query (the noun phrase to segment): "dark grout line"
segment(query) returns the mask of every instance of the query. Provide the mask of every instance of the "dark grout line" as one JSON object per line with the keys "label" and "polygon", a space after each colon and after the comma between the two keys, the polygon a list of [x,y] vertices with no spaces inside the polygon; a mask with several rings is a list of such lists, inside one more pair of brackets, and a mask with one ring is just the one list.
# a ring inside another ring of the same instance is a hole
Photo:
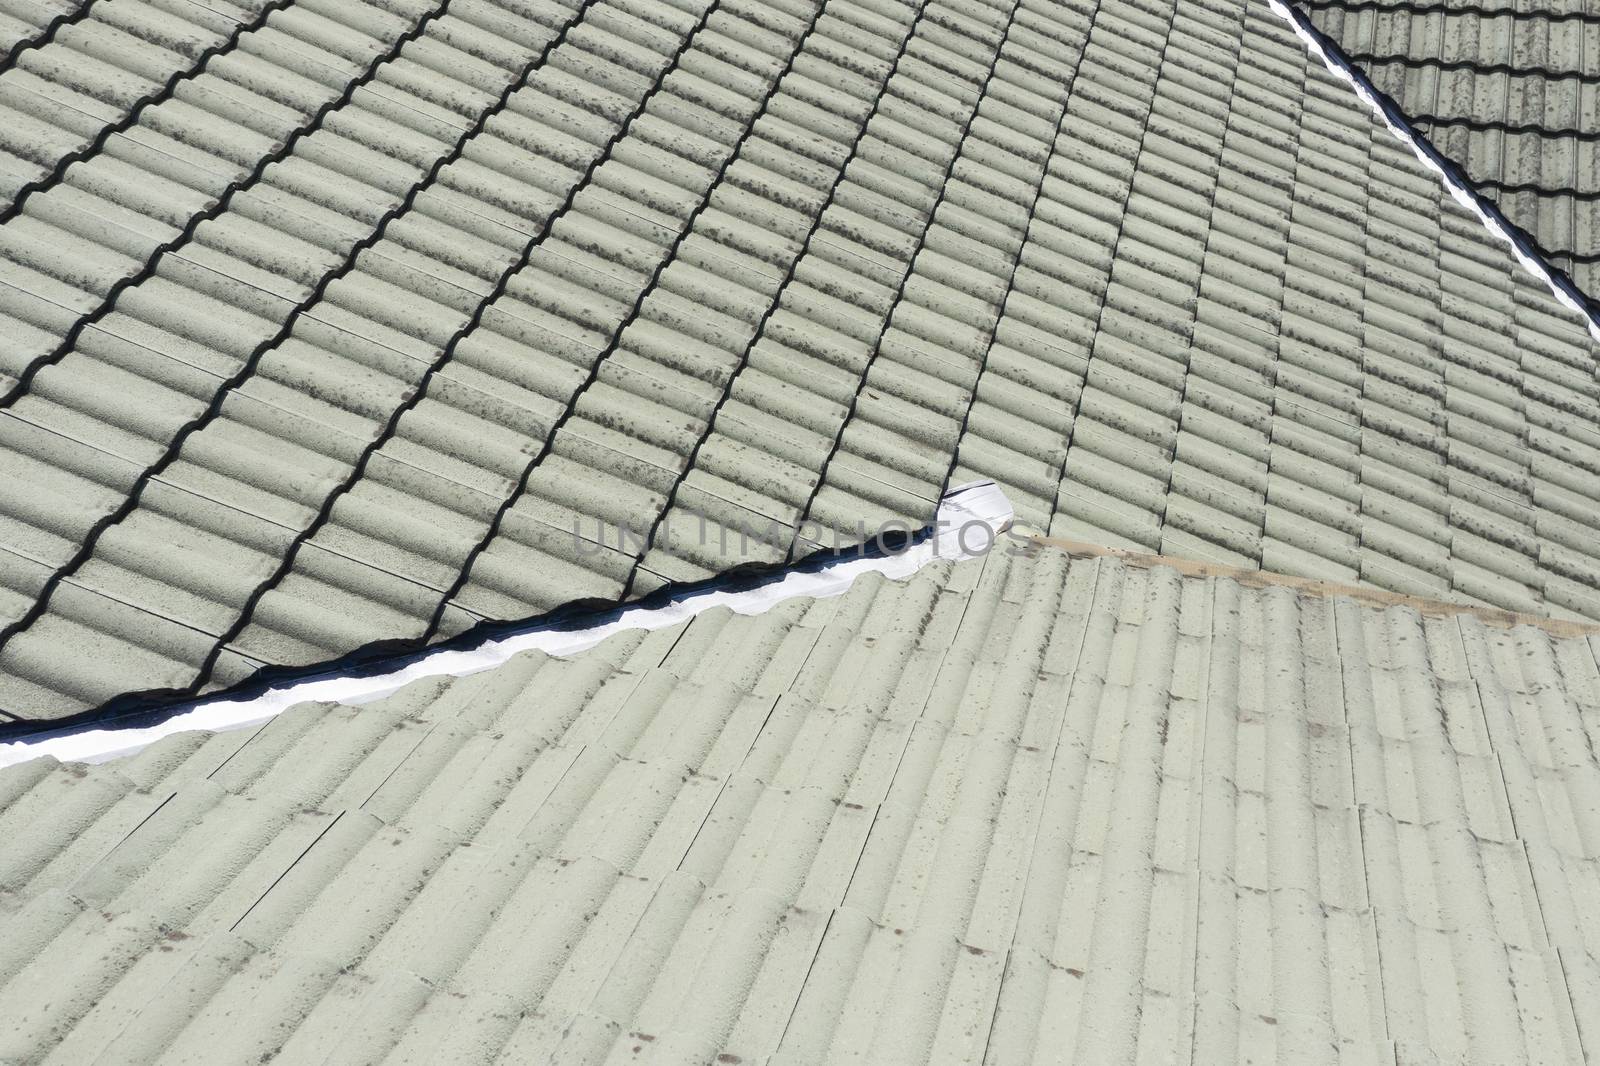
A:
{"label": "dark grout line", "polygon": [[1431,114],[1420,114],[1410,117],[1413,124],[1433,127],[1464,128],[1474,132],[1497,132],[1509,135],[1534,135],[1547,138],[1573,139],[1586,143],[1600,142],[1600,129],[1582,129],[1575,127],[1555,127],[1534,123],[1521,123],[1498,120],[1486,120],[1463,116],[1443,116]]}
{"label": "dark grout line", "polygon": [[[234,622],[217,638],[190,687],[190,693],[198,693],[205,685],[225,649],[248,627],[260,602],[289,575],[302,549],[331,518],[336,504],[361,481],[371,460],[397,432],[403,416],[423,401],[435,376],[450,364],[461,341],[476,329],[484,316],[585,187],[613,145],[609,145],[572,189],[561,206],[529,237],[519,258],[506,267],[490,291],[477,302],[469,320],[453,334],[400,403],[391,411],[379,433],[367,442],[344,479],[325,497],[312,521],[296,533],[273,571],[251,591]],[[585,0],[557,35],[524,65],[519,77],[506,85],[501,96],[458,141],[453,151],[436,162],[427,178],[413,192],[432,182],[436,175],[462,155],[466,147],[527,83],[533,72],[541,68],[598,0]],[[392,218],[387,218],[367,240],[377,245]],[[410,199],[395,214],[410,208]]]}
{"label": "dark grout line", "polygon": [[1350,63],[1398,66],[1411,70],[1435,70],[1447,72],[1468,72],[1478,75],[1507,75],[1513,77],[1537,77],[1549,80],[1576,80],[1585,85],[1600,84],[1600,75],[1576,70],[1560,70],[1539,65],[1520,65],[1502,62],[1486,63],[1470,60],[1448,60],[1437,57],[1416,57],[1404,55],[1358,52],[1346,54],[1346,58]]}

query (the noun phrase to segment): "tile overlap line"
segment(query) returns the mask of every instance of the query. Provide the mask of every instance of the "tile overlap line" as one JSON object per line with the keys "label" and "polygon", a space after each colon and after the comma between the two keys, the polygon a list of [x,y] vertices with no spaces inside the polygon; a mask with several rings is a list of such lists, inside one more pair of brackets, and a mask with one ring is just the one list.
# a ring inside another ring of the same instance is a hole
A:
{"label": "tile overlap line", "polygon": [[280,871],[270,884],[265,887],[248,906],[243,909],[226,931],[233,933],[290,873],[327,835],[344,816],[349,809],[342,809],[333,816],[287,866]]}
{"label": "tile overlap line", "polygon": [[[1292,275],[1290,263],[1286,254],[1283,273],[1279,279],[1279,317],[1271,345],[1270,377],[1265,378],[1264,383],[1269,396],[1266,405],[1265,455],[1263,461],[1263,507],[1257,532],[1257,543],[1265,545],[1268,540],[1272,512],[1274,465],[1288,445],[1280,444],[1279,435],[1282,422],[1279,411],[1286,406],[1298,412],[1312,410],[1287,394],[1282,383],[1283,348],[1282,309],[1290,300]],[[1302,170],[1310,168],[1304,123],[1297,128],[1294,144],[1293,175],[1297,185]],[[1283,234],[1286,249],[1294,246],[1296,237],[1295,204],[1291,203],[1285,214]],[[1303,69],[1294,105],[1302,114],[1306,110],[1302,102],[1309,95],[1312,72]],[[1359,434],[1361,425],[1358,421],[1347,424]],[[1336,412],[1335,419],[1344,412]]]}
{"label": "tile overlap line", "polygon": [[[1194,377],[1195,336],[1205,290],[1204,263],[1212,256],[1214,228],[1208,223],[1201,251],[1201,274],[1196,278],[1194,308],[1188,315],[1188,330],[1183,352],[1183,380],[1179,394],[1172,443],[1172,459],[1167,468],[1159,527],[1164,539],[1169,526],[1175,477],[1179,469],[1179,453],[1185,438],[1185,418],[1191,408],[1189,397],[1190,384]],[[1229,148],[1230,134],[1235,132],[1232,103],[1234,94],[1238,91],[1237,82],[1247,18],[1246,10],[1240,8],[1235,37],[1239,49],[1232,54],[1234,80],[1228,87],[1229,116],[1218,139],[1217,180],[1213,181],[1209,195],[1210,218],[1215,220],[1217,194],[1222,185],[1220,179],[1223,163]]]}
{"label": "tile overlap line", "polygon": [[1190,892],[1185,904],[1191,909],[1185,929],[1190,954],[1186,960],[1187,994],[1188,1053],[1187,1064],[1193,1066],[1198,1043],[1200,971],[1200,915],[1206,865],[1202,857],[1206,836],[1205,830],[1208,789],[1206,754],[1213,711],[1212,690],[1212,665],[1215,649],[1218,581],[1212,576],[1203,583],[1204,619],[1202,674],[1195,687],[1198,706],[1192,734],[1195,749],[1191,759],[1191,826],[1186,839],[1192,858],[1189,871]]}
{"label": "tile overlap line", "polygon": [[[1562,127],[1546,126],[1542,124],[1493,119],[1482,119],[1469,116],[1445,116],[1430,114],[1409,115],[1412,124],[1434,127],[1463,128],[1480,132],[1498,132],[1508,134],[1526,134],[1547,137],[1567,138],[1586,143],[1600,142],[1600,130],[1575,127]],[[1569,190],[1561,190],[1565,195],[1573,195]]]}
{"label": "tile overlap line", "polygon": [[1328,600],[1334,649],[1340,669],[1336,671],[1340,720],[1344,730],[1350,788],[1352,818],[1354,822],[1354,842],[1360,871],[1363,911],[1361,915],[1362,933],[1368,938],[1379,964],[1373,976],[1381,1012],[1382,1038],[1393,1043],[1382,962],[1383,942],[1379,934],[1375,904],[1372,897],[1367,854],[1366,833],[1356,767],[1357,748],[1354,742],[1344,665],[1359,654],[1365,662],[1365,648],[1358,636],[1354,641],[1355,646],[1347,651],[1347,622],[1340,621],[1345,615]]}
{"label": "tile overlap line", "polygon": [[1464,72],[1479,75],[1507,75],[1511,77],[1536,76],[1548,80],[1574,80],[1591,85],[1595,83],[1595,75],[1579,70],[1561,70],[1533,64],[1519,65],[1504,63],[1485,63],[1469,60],[1450,60],[1437,57],[1418,57],[1360,51],[1345,53],[1350,62],[1374,65],[1395,65],[1414,70],[1428,69],[1454,73]]}
{"label": "tile overlap line", "polygon": [[[1090,376],[1095,357],[1093,339],[1086,352],[1077,390],[1072,401],[1072,409],[1065,438],[1061,447],[1061,461],[1052,480],[1055,487],[1052,502],[1046,520],[1051,526],[1062,505],[1062,497],[1084,397],[1090,388]],[[1153,103],[1158,85],[1153,83],[1150,88],[1150,104],[1144,112],[1139,143],[1131,162],[1130,174],[1137,174],[1140,162],[1149,139],[1151,119],[1154,113]],[[1159,56],[1155,64],[1158,84],[1161,71],[1165,70],[1167,53],[1178,6],[1174,1],[1167,12],[1167,32],[1162,38]],[[1105,285],[1096,308],[1092,337],[1096,340],[1101,336],[1107,302],[1105,297],[1112,283],[1114,267],[1106,273]],[[1113,265],[1127,217],[1127,202],[1124,198],[1109,250]],[[1086,40],[1079,66],[1088,61],[1090,40]]]}

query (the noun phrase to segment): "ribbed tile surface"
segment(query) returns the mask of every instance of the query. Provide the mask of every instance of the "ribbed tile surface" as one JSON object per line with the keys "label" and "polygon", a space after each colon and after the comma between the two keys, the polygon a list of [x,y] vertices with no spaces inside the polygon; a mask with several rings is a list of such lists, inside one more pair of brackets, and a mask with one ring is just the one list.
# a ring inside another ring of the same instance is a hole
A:
{"label": "ribbed tile surface", "polygon": [[305,705],[249,732],[177,735],[133,758],[90,768],[41,760],[0,773],[0,997],[0,1057],[8,1062],[763,1063],[1572,1063],[1600,1058],[1600,763],[1600,678],[1592,639],[1265,587],[1008,544],[980,561],[932,568],[900,586],[871,577],[834,601],[792,601],[756,618],[711,611],[676,629],[621,635],[570,661],[529,656],[464,680],[424,682],[361,709]]}
{"label": "ribbed tile surface", "polygon": [[1314,0],[1304,4],[1316,25],[1331,36],[1408,115],[1441,152],[1464,167],[1469,178],[1542,248],[1555,265],[1566,271],[1596,307],[1600,307],[1600,6],[1590,0],[1559,0],[1539,4],[1369,0]]}
{"label": "ribbed tile surface", "polygon": [[[577,599],[611,600],[808,550],[828,526],[851,538],[893,516],[921,525],[950,481],[995,477],[1028,523],[1060,535],[1528,610],[1600,616],[1600,393],[1589,338],[1305,51],[1268,9],[1240,0],[330,0],[226,5],[195,0],[96,0],[0,72],[5,183],[0,238],[0,715],[43,720],[86,711],[133,692],[214,690],[269,664],[318,664],[359,649],[434,641],[489,619],[524,619]],[[704,520],[773,531],[744,551],[693,535]],[[592,543],[602,520],[639,533]]]}

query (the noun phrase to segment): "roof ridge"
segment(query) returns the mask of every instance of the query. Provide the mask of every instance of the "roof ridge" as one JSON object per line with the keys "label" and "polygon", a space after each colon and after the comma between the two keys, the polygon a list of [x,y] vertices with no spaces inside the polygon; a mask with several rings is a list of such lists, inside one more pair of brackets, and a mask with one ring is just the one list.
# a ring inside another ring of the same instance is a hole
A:
{"label": "roof ridge", "polygon": [[1567,273],[1552,263],[1535,240],[1523,229],[1510,221],[1495,203],[1479,193],[1461,167],[1438,150],[1429,139],[1417,130],[1410,118],[1392,97],[1381,91],[1338,44],[1316,27],[1292,0],[1268,0],[1272,10],[1290,24],[1312,54],[1321,60],[1330,72],[1353,87],[1355,92],[1398,139],[1408,144],[1421,162],[1437,173],[1455,201],[1476,214],[1490,233],[1507,243],[1527,271],[1545,283],[1560,303],[1583,317],[1591,337],[1600,342],[1600,307],[1580,290]]}

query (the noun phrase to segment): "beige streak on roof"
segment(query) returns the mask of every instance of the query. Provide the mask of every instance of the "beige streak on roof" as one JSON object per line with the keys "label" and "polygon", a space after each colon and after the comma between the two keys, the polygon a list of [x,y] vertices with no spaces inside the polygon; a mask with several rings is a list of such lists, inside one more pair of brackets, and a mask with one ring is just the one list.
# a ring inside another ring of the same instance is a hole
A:
{"label": "beige streak on roof", "polygon": [[529,656],[464,680],[422,683],[362,709],[306,705],[250,732],[176,735],[136,757],[90,768],[40,761],[0,772],[1,1060],[20,1062],[646,1062],[1541,1063],[1593,1061],[1600,1046],[1600,770],[1593,753],[1600,703],[1595,639],[1139,563],[1011,543],[979,561],[927,570],[902,585],[866,579],[840,599],[787,603],[760,617],[707,613],[679,629],[620,636],[567,662]]}

